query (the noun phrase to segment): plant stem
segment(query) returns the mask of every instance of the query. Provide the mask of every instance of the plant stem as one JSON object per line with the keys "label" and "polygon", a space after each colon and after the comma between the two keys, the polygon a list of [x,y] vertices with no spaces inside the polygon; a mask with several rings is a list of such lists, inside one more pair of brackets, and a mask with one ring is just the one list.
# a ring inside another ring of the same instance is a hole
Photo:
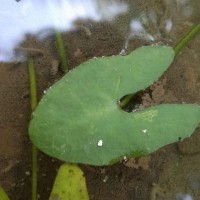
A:
{"label": "plant stem", "polygon": [[[32,113],[33,113],[37,105],[37,93],[36,78],[35,67],[32,59],[30,58],[28,62],[29,75],[30,85],[31,103],[31,107]],[[32,200],[37,200],[37,168],[38,170],[37,161],[37,149],[32,143]]]}
{"label": "plant stem", "polygon": [[197,35],[200,31],[200,23],[199,23],[194,26],[193,27],[186,35],[182,38],[181,39],[175,46],[173,49],[174,49],[175,55],[176,56],[177,56],[184,46]]}
{"label": "plant stem", "polygon": [[56,40],[57,44],[60,57],[61,61],[62,67],[63,72],[66,73],[68,72],[68,65],[66,53],[63,40],[61,32],[57,31],[56,32]]}
{"label": "plant stem", "polygon": [[37,156],[38,151],[37,148],[35,147],[36,146],[32,144],[32,200],[37,200],[37,173],[38,165],[37,161],[38,163]]}
{"label": "plant stem", "polygon": [[35,67],[32,59],[30,57],[28,65],[29,71],[30,87],[31,103],[31,108],[32,112],[34,111],[37,105],[37,91],[36,80]]}
{"label": "plant stem", "polygon": [[132,99],[135,94],[130,94],[128,95],[121,100],[119,104],[120,108],[122,108],[126,105],[127,105],[130,100]]}

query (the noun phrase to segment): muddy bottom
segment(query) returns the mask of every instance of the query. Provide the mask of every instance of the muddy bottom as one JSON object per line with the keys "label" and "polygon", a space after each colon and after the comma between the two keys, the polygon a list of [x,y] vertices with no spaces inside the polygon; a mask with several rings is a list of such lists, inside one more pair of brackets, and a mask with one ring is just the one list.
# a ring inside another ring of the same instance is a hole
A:
{"label": "muddy bottom", "polygon": [[[200,151],[199,147],[200,139],[200,128],[197,128],[191,137],[183,141],[163,147],[154,153],[146,157],[140,158],[133,158],[125,162],[118,163],[112,166],[98,167],[83,165],[81,167],[85,173],[89,194],[91,200],[157,200],[162,199],[169,200],[176,199],[180,200],[186,198],[188,194],[194,199],[200,199]],[[12,200],[26,200],[31,199],[31,144],[28,137],[28,126],[31,114],[29,84],[27,62],[20,63],[0,64],[0,176],[0,184],[8,193]],[[164,103],[196,103],[200,104],[200,69],[199,65],[200,59],[200,38],[198,35],[182,52],[175,60],[166,73],[155,83],[151,86],[152,92],[151,98],[147,92],[143,98],[143,103],[153,104]],[[65,45],[70,69],[95,56],[112,55],[118,55],[123,46],[124,40],[120,32],[107,24],[98,24],[95,30],[91,30],[91,36],[81,29],[64,35]],[[35,63],[37,67],[38,93],[40,99],[46,89],[63,75],[58,65],[54,64],[59,60],[54,35],[45,40],[38,42],[34,37],[28,37],[23,46],[36,48],[44,51],[43,55],[35,58]],[[48,199],[58,167],[62,163],[39,152],[39,172],[38,199],[44,200]],[[143,41],[135,40],[128,46],[131,50],[143,45],[149,44]],[[172,45],[178,42],[174,41]]]}

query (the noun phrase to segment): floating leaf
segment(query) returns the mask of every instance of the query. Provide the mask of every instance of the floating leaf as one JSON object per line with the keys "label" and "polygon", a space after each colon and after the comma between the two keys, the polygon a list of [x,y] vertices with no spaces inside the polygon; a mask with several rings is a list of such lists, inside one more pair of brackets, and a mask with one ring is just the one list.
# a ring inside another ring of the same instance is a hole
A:
{"label": "floating leaf", "polygon": [[29,132],[31,139],[36,146],[43,151],[48,154],[59,159],[74,163],[83,163],[95,165],[103,165],[115,162],[125,155],[139,156],[148,154],[165,145],[176,141],[180,138],[189,137],[199,122],[200,118],[200,108],[196,105],[160,105],[151,107],[137,112],[127,113],[120,109],[118,105],[118,100],[126,94],[134,93],[145,88],[157,80],[168,67],[174,58],[174,52],[172,48],[163,46],[141,47],[126,56],[115,56],[92,59],[82,64],[78,67],[68,73],[59,81],[50,88],[40,102],[38,107],[35,112],[29,128]]}
{"label": "floating leaf", "polygon": [[57,174],[51,194],[49,200],[89,200],[89,198],[86,185],[84,176],[82,171],[77,165],[73,164],[68,164],[66,163],[61,166]]}

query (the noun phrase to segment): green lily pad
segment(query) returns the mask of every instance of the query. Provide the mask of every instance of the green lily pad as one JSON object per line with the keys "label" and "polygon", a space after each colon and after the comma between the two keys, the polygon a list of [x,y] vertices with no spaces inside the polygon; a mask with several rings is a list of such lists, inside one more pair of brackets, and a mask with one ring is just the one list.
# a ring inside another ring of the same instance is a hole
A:
{"label": "green lily pad", "polygon": [[105,165],[115,162],[124,156],[141,156],[152,152],[165,145],[176,141],[181,138],[189,137],[200,121],[200,108],[196,105],[161,105],[155,106],[139,111],[131,113],[127,113],[120,109],[118,105],[119,99],[126,94],[134,93],[145,88],[157,80],[168,67],[174,58],[174,52],[171,47],[161,46],[150,46],[138,48],[127,56],[115,56],[91,59],[68,73],[59,81],[50,88],[39,103],[38,107],[34,113],[29,129],[30,138],[36,146],[44,152],[52,156],[65,161],[75,163],[82,163],[96,165]]}

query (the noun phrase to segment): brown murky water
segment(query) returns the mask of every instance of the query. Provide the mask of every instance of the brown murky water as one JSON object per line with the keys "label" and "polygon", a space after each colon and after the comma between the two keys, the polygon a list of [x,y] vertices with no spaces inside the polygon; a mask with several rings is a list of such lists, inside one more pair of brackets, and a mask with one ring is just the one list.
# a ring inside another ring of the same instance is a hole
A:
{"label": "brown murky water", "polygon": [[[186,193],[194,200],[200,199],[200,151],[199,147],[200,139],[200,128],[198,127],[192,137],[178,143],[169,145],[144,158],[131,159],[126,163],[119,163],[112,166],[103,167],[81,166],[85,173],[90,197],[91,200],[157,200],[161,199],[170,200],[190,200]],[[196,23],[200,21],[200,1],[165,1],[143,1],[128,1],[131,8],[129,13],[122,15],[112,22],[77,22],[78,30],[63,34],[70,69],[95,56],[119,54],[125,46],[128,52],[142,45],[158,43],[170,44],[172,46]],[[27,62],[18,63],[13,62],[8,64],[0,63],[0,183],[13,200],[31,199],[31,145],[27,133],[31,112]],[[148,94],[144,94],[143,103],[170,103],[174,102],[200,103],[200,34],[194,40],[187,45],[160,80],[152,86],[152,98]],[[43,96],[43,91],[62,76],[56,64],[59,59],[54,36],[50,36],[40,42],[34,36],[27,36],[26,40],[20,46],[42,50],[43,54],[35,57],[35,63],[37,67],[38,90],[39,98]],[[44,200],[48,199],[56,172],[61,162],[40,153],[39,158],[39,199]],[[132,33],[129,24],[133,18],[142,20],[145,33],[138,35]],[[158,16],[155,24],[147,13]],[[169,18],[173,23],[171,30]],[[169,28],[165,29],[167,21]]]}

